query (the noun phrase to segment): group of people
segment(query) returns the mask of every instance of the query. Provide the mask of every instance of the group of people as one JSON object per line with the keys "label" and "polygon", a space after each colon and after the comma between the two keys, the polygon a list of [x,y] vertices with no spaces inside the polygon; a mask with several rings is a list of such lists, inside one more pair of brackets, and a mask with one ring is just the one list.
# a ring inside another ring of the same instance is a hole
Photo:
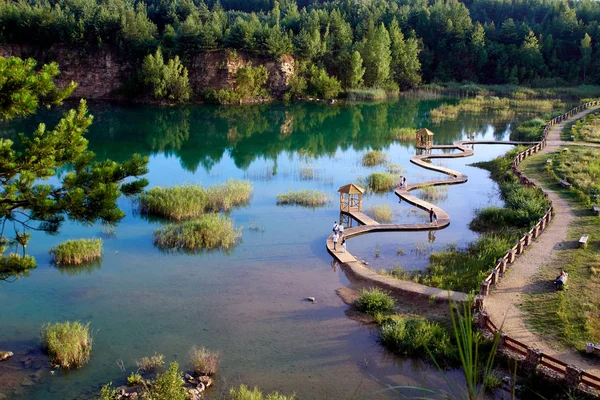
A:
{"label": "group of people", "polygon": [[346,253],[346,240],[343,236],[344,228],[342,223],[338,224],[335,220],[333,227],[333,241],[334,251],[337,251],[337,244],[341,237],[341,243],[342,251]]}

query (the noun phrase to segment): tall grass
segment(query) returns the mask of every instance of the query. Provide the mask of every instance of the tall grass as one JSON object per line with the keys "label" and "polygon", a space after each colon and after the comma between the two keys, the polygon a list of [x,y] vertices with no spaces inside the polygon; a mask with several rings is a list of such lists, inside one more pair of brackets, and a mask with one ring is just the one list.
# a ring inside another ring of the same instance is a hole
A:
{"label": "tall grass", "polygon": [[52,256],[52,261],[57,265],[76,265],[100,259],[102,255],[102,239],[80,239],[78,240],[69,240],[53,248],[49,251]]}
{"label": "tall grass", "polygon": [[412,141],[416,140],[416,131],[418,131],[414,128],[400,128],[393,130],[391,135],[393,140],[395,140],[401,142],[405,142]]}
{"label": "tall grass", "polygon": [[211,376],[215,374],[217,370],[219,362],[219,353],[210,351],[202,347],[193,346],[189,352],[189,357],[190,363],[193,369],[197,374]]}
{"label": "tall grass", "polygon": [[44,350],[48,353],[51,363],[56,364],[65,369],[79,368],[88,362],[92,347],[92,341],[89,324],[83,324],[77,321],[72,323],[68,321],[63,323],[47,324],[42,327],[41,334],[41,343]]}
{"label": "tall grass", "polygon": [[594,114],[587,114],[584,118],[577,121],[571,126],[571,133],[577,141],[600,142],[600,117],[597,112]]}
{"label": "tall grass", "polygon": [[391,96],[395,94],[386,92],[384,89],[376,88],[367,88],[361,89],[353,88],[346,90],[346,96],[348,100],[353,101],[365,101],[384,100]]}
{"label": "tall grass", "polygon": [[362,165],[370,167],[380,165],[386,162],[387,158],[386,154],[379,150],[373,150],[364,154],[362,158]]}
{"label": "tall grass", "polygon": [[360,296],[356,303],[357,309],[362,312],[373,315],[377,313],[385,313],[391,311],[395,304],[394,300],[389,293],[377,288],[370,288],[360,290]]}
{"label": "tall grass", "polygon": [[395,175],[388,172],[377,172],[370,174],[367,178],[367,185],[372,191],[380,193],[392,190],[397,186],[398,182],[398,177]]}
{"label": "tall grass", "polygon": [[543,133],[546,123],[545,119],[539,118],[534,118],[521,123],[510,135],[510,140],[517,141],[539,141]]}
{"label": "tall grass", "polygon": [[317,207],[326,205],[331,200],[327,193],[321,191],[315,190],[304,189],[296,191],[289,190],[282,194],[276,196],[277,205],[297,205],[311,207]]}
{"label": "tall grass", "polygon": [[243,384],[236,388],[231,388],[229,392],[229,399],[232,400],[296,400],[295,394],[287,396],[280,393],[276,391],[265,395],[256,387],[250,389],[245,385]]}
{"label": "tall grass", "polygon": [[448,188],[443,186],[426,186],[419,189],[420,195],[423,200],[430,202],[441,202],[447,200],[448,196]]}
{"label": "tall grass", "polygon": [[391,223],[393,219],[393,213],[389,205],[378,205],[370,207],[366,210],[366,214],[370,216],[375,220],[380,223]]}
{"label": "tall grass", "polygon": [[216,249],[229,249],[235,245],[241,235],[242,228],[235,228],[232,220],[228,217],[213,213],[201,215],[198,219],[175,224],[170,224],[158,229],[154,231],[153,238],[154,245],[160,249],[166,251],[188,251],[192,252],[196,251]]}
{"label": "tall grass", "polygon": [[165,356],[162,354],[156,353],[150,357],[144,357],[140,360],[136,360],[136,364],[139,369],[144,372],[154,372],[158,370],[162,369],[165,363]]}
{"label": "tall grass", "polygon": [[158,187],[152,188],[139,196],[139,207],[141,213],[160,216],[176,220],[193,218],[208,212],[228,211],[234,207],[245,205],[250,199],[253,188],[249,181],[239,180],[227,180],[226,182],[206,188],[196,185],[187,185],[164,188]]}

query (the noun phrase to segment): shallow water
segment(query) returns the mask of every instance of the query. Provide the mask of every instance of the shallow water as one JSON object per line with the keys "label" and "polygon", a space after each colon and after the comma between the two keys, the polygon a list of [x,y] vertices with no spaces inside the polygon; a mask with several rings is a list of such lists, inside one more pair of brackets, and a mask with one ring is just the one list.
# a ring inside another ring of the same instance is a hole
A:
{"label": "shallow water", "polygon": [[[391,130],[402,127],[428,127],[434,131],[436,144],[448,144],[474,134],[477,140],[507,140],[511,122],[489,123],[487,116],[466,117],[436,126],[429,123],[426,112],[440,102],[407,99],[388,103],[339,105],[305,104],[225,108],[206,106],[178,109],[91,104],[90,109],[95,118],[89,134],[90,148],[100,157],[123,161],[136,152],[149,155],[149,187],[188,183],[215,184],[230,178],[250,179],[255,187],[249,206],[231,211],[231,217],[244,228],[242,242],[227,254],[217,252],[195,255],[161,253],[152,246],[152,233],[162,222],[137,216],[132,200],[123,198],[118,202],[128,215],[111,235],[104,235],[104,255],[101,264],[77,270],[61,270],[49,265],[48,249],[67,239],[103,235],[101,227],[65,224],[59,236],[35,234],[27,251],[37,258],[39,266],[28,278],[0,285],[0,346],[17,354],[3,366],[21,368],[24,354],[38,347],[39,328],[43,323],[67,320],[89,321],[95,333],[91,362],[80,370],[52,375],[45,369],[39,370],[40,382],[33,386],[0,385],[0,392],[15,398],[46,399],[90,398],[102,384],[112,381],[120,385],[135,368],[134,360],[159,352],[185,366],[189,348],[195,344],[221,351],[222,361],[212,398],[239,382],[259,386],[266,391],[296,392],[300,399],[335,399],[395,397],[391,391],[377,392],[389,385],[445,386],[437,370],[424,362],[389,354],[377,342],[377,331],[347,317],[347,309],[334,290],[350,283],[339,268],[332,268],[324,241],[338,215],[337,188],[385,167],[364,168],[360,156],[372,148],[385,150],[390,161],[401,165],[410,183],[440,177],[437,173],[420,169],[407,160],[416,153],[412,143],[396,143],[391,138]],[[480,145],[473,157],[433,162],[467,173],[468,183],[447,188],[447,198],[438,202],[453,218],[449,228],[435,232],[370,234],[348,241],[348,250],[377,269],[401,265],[407,269],[424,268],[429,253],[452,243],[464,245],[477,236],[467,228],[475,208],[500,203],[496,189],[487,172],[467,165],[503,154],[510,146]],[[333,199],[328,206],[316,209],[276,206],[274,197],[285,190],[314,188],[328,192]],[[396,211],[396,222],[426,221],[427,217],[390,194],[365,196],[364,205],[388,204]],[[31,131],[39,121],[56,122],[58,112],[41,112],[33,118],[0,126],[1,136],[14,138],[16,133]],[[300,171],[311,167],[316,178],[304,179]],[[308,295],[318,298],[315,304],[303,301]],[[122,373],[116,361],[121,360],[127,371]],[[248,230],[250,223],[260,229]]]}

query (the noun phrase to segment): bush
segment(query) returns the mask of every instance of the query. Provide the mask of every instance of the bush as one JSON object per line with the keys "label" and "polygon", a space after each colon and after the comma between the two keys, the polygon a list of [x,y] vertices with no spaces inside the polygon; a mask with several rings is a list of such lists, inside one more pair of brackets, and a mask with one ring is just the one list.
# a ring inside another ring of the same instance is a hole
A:
{"label": "bush", "polygon": [[312,207],[325,206],[330,200],[327,193],[315,190],[302,189],[304,190],[294,191],[289,190],[285,193],[276,196],[277,205],[298,205]]}
{"label": "bush", "polygon": [[208,350],[203,347],[199,348],[194,346],[190,349],[189,356],[190,362],[194,371],[200,375],[206,375],[211,376],[215,374],[218,366],[219,360],[219,354],[216,352],[212,352]]}
{"label": "bush", "polygon": [[171,224],[155,230],[153,236],[153,242],[155,246],[164,251],[177,251],[179,250],[191,252],[215,249],[223,249],[227,250],[235,245],[241,235],[242,228],[236,229],[232,220],[228,217],[213,213],[201,215],[197,220],[188,221],[178,224]]}
{"label": "bush", "polygon": [[396,303],[389,293],[377,288],[371,288],[366,290],[362,289],[360,292],[360,298],[357,300],[356,305],[359,311],[373,315],[379,313],[384,313],[390,311]]}
{"label": "bush", "polygon": [[127,382],[128,386],[135,386],[143,383],[144,381],[142,377],[139,373],[133,373],[133,371],[127,379]]}
{"label": "bush", "polygon": [[390,173],[386,172],[376,172],[369,175],[367,179],[367,186],[372,190],[379,193],[389,191],[395,188],[399,179],[394,175]]}
{"label": "bush", "polygon": [[118,394],[117,390],[112,386],[112,382],[110,382],[110,383],[103,386],[100,392],[99,400],[113,400],[117,398]]}
{"label": "bush", "polygon": [[234,104],[258,98],[268,98],[269,94],[265,86],[268,80],[269,72],[263,65],[255,67],[249,66],[240,67],[236,73],[236,82],[234,88],[221,89],[217,91],[213,89],[208,91],[205,95],[207,101],[220,104]]}
{"label": "bush", "polygon": [[519,125],[515,131],[511,132],[510,136],[510,140],[517,141],[539,141],[543,133],[546,123],[547,122],[540,118],[534,118],[524,122]]}
{"label": "bush", "polygon": [[148,359],[148,357],[144,357],[136,362],[137,367],[142,371],[147,373],[156,371],[160,369],[164,366],[165,362],[164,360],[165,358],[163,354],[156,353]]}
{"label": "bush", "polygon": [[364,154],[362,158],[362,162],[363,166],[368,166],[370,167],[382,164],[386,161],[387,157],[387,155],[381,151],[379,150],[373,150]]}
{"label": "bush", "polygon": [[370,216],[378,222],[381,223],[391,223],[393,219],[393,213],[389,205],[376,205],[378,206],[373,206],[366,210],[366,214]]}
{"label": "bush", "polygon": [[80,239],[78,240],[69,240],[50,250],[53,262],[58,265],[76,265],[100,259],[102,255],[102,239]]}
{"label": "bush", "polygon": [[49,354],[51,363],[56,364],[65,369],[79,368],[88,362],[92,347],[92,340],[89,327],[89,324],[83,324],[79,322],[68,322],[47,324],[42,327],[41,336],[41,341],[43,349]]}
{"label": "bush", "polygon": [[143,61],[141,73],[143,82],[151,89],[153,97],[158,100],[165,100],[169,102],[181,103],[186,102],[191,98],[191,88],[189,82],[187,69],[181,63],[178,56],[173,59],[168,60],[166,65],[161,51],[159,47],[154,55],[148,54]]}
{"label": "bush", "polygon": [[154,400],[187,400],[187,390],[183,387],[184,381],[182,378],[182,374],[179,370],[179,366],[177,362],[172,362],[166,371],[158,376],[147,389],[146,398]]}
{"label": "bush", "polygon": [[328,75],[325,69],[312,65],[310,65],[308,72],[309,77],[308,82],[307,94],[324,99],[329,99],[336,98],[341,91],[341,83],[334,77]]}
{"label": "bush", "polygon": [[232,400],[295,400],[295,394],[288,396],[282,395],[277,392],[273,392],[265,396],[263,394],[256,386],[251,391],[246,385],[241,385],[237,388],[231,388],[229,392],[229,399]]}

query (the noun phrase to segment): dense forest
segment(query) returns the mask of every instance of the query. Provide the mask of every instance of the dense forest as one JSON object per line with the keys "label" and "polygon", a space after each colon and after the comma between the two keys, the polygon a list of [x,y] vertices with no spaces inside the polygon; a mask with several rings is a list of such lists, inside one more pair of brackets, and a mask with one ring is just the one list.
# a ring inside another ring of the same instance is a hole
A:
{"label": "dense forest", "polygon": [[[58,42],[70,44],[84,51],[104,46],[116,47],[124,56],[139,62],[160,47],[165,57],[180,56],[184,66],[191,54],[225,48],[237,49],[277,58],[284,54],[293,54],[298,61],[299,71],[336,91],[338,85],[347,88],[365,87],[403,90],[413,88],[423,82],[469,81],[490,84],[521,84],[544,87],[581,83],[600,83],[600,29],[599,25],[600,3],[590,0],[572,2],[561,0],[340,0],[329,2],[298,0],[29,0],[0,2],[0,43],[32,43],[47,48]],[[293,90],[304,90],[307,82],[293,82]]]}

